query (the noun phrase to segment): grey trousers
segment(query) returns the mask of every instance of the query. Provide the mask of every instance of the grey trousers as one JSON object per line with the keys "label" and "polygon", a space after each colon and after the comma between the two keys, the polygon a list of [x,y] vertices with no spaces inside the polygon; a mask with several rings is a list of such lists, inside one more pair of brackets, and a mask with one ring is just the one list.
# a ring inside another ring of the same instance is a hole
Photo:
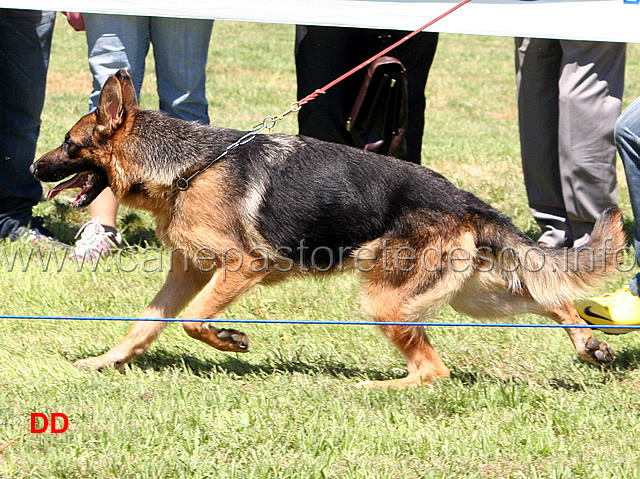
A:
{"label": "grey trousers", "polygon": [[530,209],[542,232],[539,241],[555,246],[579,245],[586,242],[595,222],[604,209],[617,205],[617,189],[615,165],[614,125],[621,111],[621,101],[623,92],[626,44],[568,40],[516,38],[516,73],[521,151],[524,178]]}

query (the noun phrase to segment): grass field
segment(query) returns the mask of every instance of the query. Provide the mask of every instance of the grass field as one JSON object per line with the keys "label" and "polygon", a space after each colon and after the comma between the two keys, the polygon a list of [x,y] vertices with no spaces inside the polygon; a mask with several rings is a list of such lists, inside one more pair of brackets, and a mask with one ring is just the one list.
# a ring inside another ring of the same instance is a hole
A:
{"label": "grass field", "polygon": [[[71,366],[74,360],[106,351],[126,333],[128,323],[102,321],[0,320],[0,478],[525,478],[638,478],[640,473],[637,442],[640,432],[640,336],[633,333],[608,339],[618,353],[617,363],[605,369],[592,366],[576,358],[566,334],[557,329],[431,328],[430,337],[452,371],[451,379],[409,391],[357,389],[353,386],[364,379],[386,379],[403,376],[404,361],[373,327],[304,325],[233,325],[250,335],[253,351],[246,355],[221,353],[188,338],[179,325],[170,326],[148,352],[123,372],[84,372]],[[428,107],[423,162],[507,213],[529,235],[539,234],[527,207],[519,160],[512,38],[442,35],[428,86]],[[128,242],[141,248],[125,257],[130,273],[118,268],[114,257],[78,272],[70,263],[61,268],[7,262],[19,254],[26,258],[28,246],[3,243],[0,264],[0,314],[129,317],[138,314],[162,284],[167,266],[147,214],[124,209],[118,220]],[[245,130],[267,115],[283,112],[296,98],[292,26],[216,22],[208,65],[211,122]],[[227,311],[225,318],[291,320],[365,320],[357,305],[357,278],[346,275],[325,280],[311,279],[250,291]],[[90,84],[84,39],[59,18],[54,43],[39,154],[58,145],[75,120],[86,111]],[[36,208],[63,240],[70,241],[89,211],[70,210],[66,196]],[[63,434],[30,434],[30,413],[66,413],[70,427]],[[629,46],[625,106],[640,94],[640,47]],[[153,63],[149,64],[142,99],[143,107],[156,108]],[[620,168],[620,205],[631,223],[628,196]],[[469,320],[446,308],[431,320],[464,322]],[[296,133],[296,118],[286,118],[277,131]],[[624,284],[625,276],[613,277],[604,290]],[[513,322],[538,323],[542,318],[523,315]]]}

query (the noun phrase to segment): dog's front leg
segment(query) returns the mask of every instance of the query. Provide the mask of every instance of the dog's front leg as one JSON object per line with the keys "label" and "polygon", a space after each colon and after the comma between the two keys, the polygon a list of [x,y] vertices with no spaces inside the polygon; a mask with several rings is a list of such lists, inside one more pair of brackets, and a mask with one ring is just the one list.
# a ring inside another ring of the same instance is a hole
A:
{"label": "dog's front leg", "polygon": [[[261,259],[257,258],[249,258],[248,262],[241,259],[238,263],[224,266],[219,269],[185,312],[183,318],[208,319],[213,318],[227,307],[244,292],[261,281],[268,273],[266,266],[258,271],[250,266]],[[237,330],[215,328],[212,323],[188,321],[183,323],[183,327],[188,335],[222,351],[247,352],[249,348],[249,342],[245,335]]]}
{"label": "dog's front leg", "polygon": [[[139,317],[144,318],[173,318],[179,313],[206,283],[207,278],[197,271],[185,271],[186,268],[175,267],[170,271],[163,286],[148,307],[143,311]],[[76,366],[88,369],[100,370],[109,367],[120,368],[133,359],[143,354],[166,326],[167,322],[163,321],[134,321],[131,326],[125,338],[116,346],[100,356],[83,359],[76,362]]]}

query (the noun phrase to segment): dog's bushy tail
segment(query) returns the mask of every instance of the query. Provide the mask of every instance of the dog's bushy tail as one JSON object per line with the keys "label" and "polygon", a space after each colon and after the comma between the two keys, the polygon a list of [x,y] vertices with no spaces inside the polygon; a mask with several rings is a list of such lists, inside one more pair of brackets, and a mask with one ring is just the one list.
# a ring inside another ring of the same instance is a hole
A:
{"label": "dog's bushy tail", "polygon": [[623,258],[622,252],[626,246],[626,238],[623,231],[622,212],[615,207],[605,211],[596,223],[588,243],[576,248],[542,248],[518,234],[518,239],[508,234],[504,237],[499,265],[502,274],[509,283],[509,287],[513,292],[527,291],[537,303],[547,306],[556,306],[586,293],[603,282],[606,276],[614,271]]}

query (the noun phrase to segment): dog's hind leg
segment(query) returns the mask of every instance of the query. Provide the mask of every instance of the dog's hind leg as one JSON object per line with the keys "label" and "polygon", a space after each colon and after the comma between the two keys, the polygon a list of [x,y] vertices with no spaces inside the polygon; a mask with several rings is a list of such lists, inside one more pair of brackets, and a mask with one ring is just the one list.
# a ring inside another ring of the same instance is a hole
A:
{"label": "dog's hind leg", "polygon": [[[423,327],[408,325],[385,325],[384,322],[409,322],[419,319],[423,314],[435,311],[450,300],[462,286],[472,271],[462,268],[461,272],[449,270],[445,265],[441,268],[418,267],[409,272],[394,262],[381,260],[378,253],[377,265],[365,273],[365,293],[362,304],[365,310],[377,320],[381,322],[380,328],[387,338],[395,345],[406,360],[408,374],[405,378],[383,381],[366,381],[359,386],[402,388],[430,384],[434,379],[448,377],[451,373],[431,344]],[[383,262],[388,266],[394,263],[394,267],[386,268]]]}
{"label": "dog's hind leg", "polygon": [[[255,268],[261,271],[256,271],[250,266],[253,261],[260,261],[256,257],[249,261],[236,265],[231,264],[216,271],[211,279],[185,312],[183,318],[198,319],[212,319],[227,307],[244,292],[261,281],[268,273],[265,268]],[[243,333],[230,329],[221,329],[214,327],[212,323],[206,322],[189,321],[182,324],[188,335],[222,351],[245,352],[249,351],[249,341]]]}
{"label": "dog's hind leg", "polygon": [[[465,283],[464,287],[452,300],[450,304],[455,309],[460,312],[476,318],[496,318],[509,317],[529,313],[536,314],[549,318],[562,325],[588,325],[585,321],[581,319],[572,303],[568,300],[557,306],[546,306],[536,301],[528,294],[509,291],[504,279],[489,272],[477,274]],[[579,357],[595,364],[608,364],[615,358],[611,348],[606,342],[602,342],[593,336],[591,329],[587,328],[564,328],[569,336]]]}
{"label": "dog's hind leg", "polygon": [[399,291],[389,291],[385,294],[378,290],[373,298],[369,293],[363,302],[364,307],[376,320],[381,322],[380,329],[393,345],[396,346],[406,361],[408,374],[405,378],[382,381],[365,381],[357,386],[392,388],[400,389],[432,383],[435,379],[449,376],[449,370],[431,344],[423,328],[419,326],[385,325],[384,322],[410,322],[412,318],[406,314],[406,309],[398,295]]}
{"label": "dog's hind leg", "polygon": [[[585,360],[598,365],[605,365],[614,361],[615,355],[612,348],[605,341],[600,341],[594,336],[590,328],[565,328],[579,357]],[[550,318],[560,324],[567,325],[588,325],[585,321],[580,318],[575,308],[571,302],[568,301],[560,306],[547,308],[546,312],[541,314]]]}
{"label": "dog's hind leg", "polygon": [[[185,271],[186,268],[172,267],[163,286],[150,304],[141,314],[140,318],[173,318],[180,312],[205,284],[207,277],[196,271]],[[162,331],[166,325],[166,321],[145,321],[133,321],[125,338],[116,346],[100,356],[83,359],[76,362],[76,366],[88,369],[94,369],[98,370],[108,367],[120,368],[133,359],[143,354]]]}
{"label": "dog's hind leg", "polygon": [[431,384],[435,379],[448,377],[451,373],[438,354],[432,346],[422,327],[400,326],[388,326],[380,325],[381,329],[386,336],[400,351],[406,361],[408,373],[406,377],[398,379],[375,381],[365,381],[357,385],[361,387],[371,387],[403,389],[409,387]]}

